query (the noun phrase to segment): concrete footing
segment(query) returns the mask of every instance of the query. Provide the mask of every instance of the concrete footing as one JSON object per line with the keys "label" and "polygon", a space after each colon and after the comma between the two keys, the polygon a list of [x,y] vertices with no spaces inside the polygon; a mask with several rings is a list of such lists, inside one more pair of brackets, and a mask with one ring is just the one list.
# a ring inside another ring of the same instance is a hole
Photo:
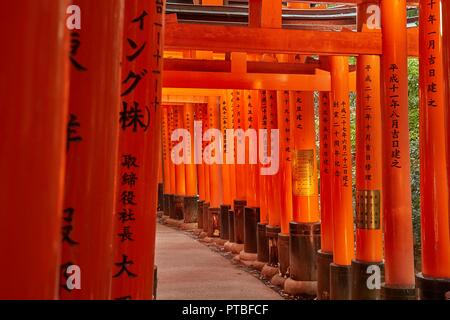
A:
{"label": "concrete footing", "polygon": [[275,267],[271,266],[267,264],[262,268],[261,272],[261,276],[264,278],[269,280],[273,278],[272,277],[279,274],[279,271],[277,267]]}
{"label": "concrete footing", "polygon": [[197,223],[183,223],[181,224],[180,224],[179,228],[182,230],[193,230],[197,229]]}
{"label": "concrete footing", "polygon": [[283,277],[279,274],[275,274],[271,279],[270,281],[272,285],[277,286],[284,289],[285,281],[288,279],[285,277]]}
{"label": "concrete footing", "polygon": [[173,219],[171,218],[167,218],[166,220],[165,218],[165,223],[169,226],[175,227],[179,228],[184,222],[184,220]]}
{"label": "concrete footing", "polygon": [[241,250],[242,252],[244,248],[244,245],[243,244],[239,244],[232,242],[229,241],[224,244],[224,248],[225,250],[234,254],[240,254]]}
{"label": "concrete footing", "polygon": [[294,296],[304,295],[315,296],[317,295],[317,281],[297,281],[290,278],[287,278],[285,282],[284,283],[284,291],[288,294]]}

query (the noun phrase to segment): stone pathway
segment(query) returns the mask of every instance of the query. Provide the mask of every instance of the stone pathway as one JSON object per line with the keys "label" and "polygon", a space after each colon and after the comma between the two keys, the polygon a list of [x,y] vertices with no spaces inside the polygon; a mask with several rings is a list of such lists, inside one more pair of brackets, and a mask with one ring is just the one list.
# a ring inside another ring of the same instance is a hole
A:
{"label": "stone pathway", "polygon": [[157,224],[156,263],[158,267],[158,279],[157,300],[181,300],[185,299],[196,300],[279,300],[284,299],[273,290],[263,284],[260,280],[233,264],[227,259],[183,232],[163,225]]}

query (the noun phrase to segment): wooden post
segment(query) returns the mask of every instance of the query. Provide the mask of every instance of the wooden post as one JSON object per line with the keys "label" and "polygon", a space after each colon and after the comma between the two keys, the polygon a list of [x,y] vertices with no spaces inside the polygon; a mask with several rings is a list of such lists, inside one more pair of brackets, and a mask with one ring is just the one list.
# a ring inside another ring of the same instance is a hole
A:
{"label": "wooden post", "polygon": [[61,220],[63,211],[64,179],[65,165],[68,100],[68,56],[69,49],[66,28],[66,11],[69,5],[68,1],[42,0],[44,1],[25,0],[23,1],[7,1],[2,4],[3,15],[0,21],[2,40],[8,46],[0,51],[0,67],[1,71],[0,90],[1,105],[0,130],[0,172],[3,182],[0,187],[1,211],[0,251],[5,259],[0,267],[1,274],[0,299],[56,299],[58,295],[59,264],[61,257]]}
{"label": "wooden post", "polygon": [[408,116],[407,44],[406,21],[406,0],[381,0],[382,38],[383,53],[382,60],[382,75],[384,106],[382,111],[383,179],[383,196],[385,260],[385,284],[382,290],[382,294],[385,299],[415,298],[414,260],[413,249],[412,220],[410,177],[410,158]]}
{"label": "wooden post", "polygon": [[[62,252],[60,294],[61,299],[109,299],[111,295],[111,281],[114,272],[111,259],[113,252],[113,239],[117,168],[117,153],[119,142],[119,118],[120,102],[121,86],[121,72],[120,65],[122,50],[122,37],[124,13],[124,1],[120,0],[111,1],[105,0],[97,1],[77,0],[72,2],[81,9],[81,29],[71,33],[71,45],[79,44],[78,51],[71,56],[71,69],[66,172],[64,208],[62,220]],[[71,289],[67,284],[71,265],[79,266],[81,274],[81,290]],[[105,26],[106,33],[100,26]]]}
{"label": "wooden post", "polygon": [[445,116],[447,104],[446,97],[443,42],[441,30],[442,14],[442,1],[431,2],[421,0],[420,5],[420,37],[419,58],[421,62],[427,61],[420,64],[420,157],[421,173],[420,177],[421,213],[422,259],[422,272],[416,275],[418,290],[420,299],[439,300],[445,299],[445,293],[450,290],[450,244],[448,219],[449,211],[449,193],[447,177],[446,148],[445,142],[446,134]]}

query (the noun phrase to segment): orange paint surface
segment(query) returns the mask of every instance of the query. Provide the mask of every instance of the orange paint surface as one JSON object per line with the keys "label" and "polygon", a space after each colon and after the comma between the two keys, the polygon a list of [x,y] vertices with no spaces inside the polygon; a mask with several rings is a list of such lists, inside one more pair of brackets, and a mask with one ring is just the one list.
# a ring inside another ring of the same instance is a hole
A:
{"label": "orange paint surface", "polygon": [[[269,218],[269,225],[274,226],[280,226],[282,234],[288,234],[289,222],[286,223],[286,219],[282,220],[281,196],[281,177],[282,171],[281,165],[277,173],[273,175],[269,175],[265,178],[267,197],[267,207]],[[268,135],[267,150],[268,156],[271,156],[272,142],[272,135],[270,134],[270,130],[274,129],[278,129],[277,106],[277,91],[266,91],[267,111],[268,122],[267,127],[269,131]]]}
{"label": "orange paint surface", "polygon": [[61,253],[61,226],[63,207],[67,121],[68,123],[68,82],[69,60],[67,54],[69,50],[65,21],[68,1],[36,0],[2,2],[2,16],[0,23],[4,47],[0,52],[1,75],[0,80],[1,115],[0,120],[0,172],[3,181],[0,185],[1,211],[0,251],[5,260],[0,265],[2,279],[0,294],[0,299],[57,299],[59,290],[58,281]]}
{"label": "orange paint surface", "polygon": [[[381,12],[383,24],[383,52],[382,79],[383,86],[382,93],[385,98],[382,103],[387,109],[383,111],[382,121],[383,149],[383,195],[384,209],[385,281],[387,286],[400,286],[411,287],[415,285],[414,270],[412,219],[410,177],[410,158],[408,116],[407,48],[406,17],[406,0],[381,0]],[[394,111],[399,116],[394,119],[390,117]]]}
{"label": "orange paint surface", "polygon": [[310,223],[317,222],[320,220],[318,193],[317,153],[316,149],[315,138],[314,100],[312,92],[292,92],[291,96],[290,117],[291,142],[292,184],[292,192],[294,221]]}
{"label": "orange paint surface", "polygon": [[332,187],[332,138],[331,117],[330,92],[321,92],[319,98],[319,110],[320,118],[319,122],[320,134],[320,199],[321,221],[321,248],[322,252],[333,253],[333,222]]}
{"label": "orange paint surface", "polygon": [[[160,156],[155,151],[160,150],[162,113],[160,104],[161,98],[161,74],[157,72],[162,70],[162,59],[154,55],[157,52],[162,52],[163,46],[162,28],[163,16],[157,9],[158,5],[154,2],[135,1],[125,1],[125,19],[122,64],[122,84],[119,143],[118,163],[119,175],[117,183],[117,204],[115,218],[115,229],[113,234],[114,252],[112,267],[112,299],[122,299],[147,300],[152,299],[156,225],[157,195],[157,178]],[[133,89],[131,81],[136,74],[140,75],[140,80]],[[140,115],[139,122],[133,122],[131,117],[136,112]],[[140,46],[146,42],[145,48],[140,53],[132,42]]]}
{"label": "orange paint surface", "polygon": [[188,103],[184,105],[183,112],[185,129],[189,130],[190,138],[190,143],[191,147],[190,150],[190,154],[187,155],[190,160],[190,164],[185,164],[186,189],[186,196],[193,196],[197,195],[197,178],[196,165],[194,162],[194,104]]}
{"label": "orange paint surface", "polygon": [[276,108],[277,126],[279,130],[279,174],[278,172],[280,187],[279,193],[281,212],[280,210],[282,233],[289,233],[289,224],[293,219],[292,185],[292,155],[291,151],[292,141],[291,127],[289,91],[277,91],[276,104],[274,105],[275,99],[270,106]]}
{"label": "orange paint surface", "polygon": [[[118,167],[117,153],[119,144],[119,114],[121,110],[121,70],[122,38],[124,15],[124,2],[120,0],[111,1],[107,0],[95,1],[77,0],[72,3],[83,8],[82,28],[78,31],[80,43],[76,56],[72,57],[77,63],[73,62],[70,68],[69,129],[73,130],[69,137],[81,139],[69,141],[67,148],[64,208],[62,223],[62,246],[60,299],[111,299],[111,286],[114,270],[112,265],[115,200],[117,195],[116,182]],[[69,265],[77,265],[81,268],[82,285],[80,290],[69,290],[65,284],[69,275],[66,271]],[[157,179],[155,170],[155,185]]]}
{"label": "orange paint surface", "polygon": [[[436,57],[433,64],[420,64],[420,151],[421,217],[422,255],[422,271],[424,275],[437,278],[450,278],[450,244],[448,219],[449,211],[449,193],[447,177],[446,152],[443,152],[446,137],[445,114],[448,102],[445,97],[443,40],[441,34],[441,18],[442,1],[436,1],[432,9],[427,1],[420,1],[420,57],[421,61],[428,61],[430,56]],[[432,24],[429,20],[429,16],[434,16],[436,20]]]}
{"label": "orange paint surface", "polygon": [[350,265],[354,255],[353,209],[352,206],[352,176],[351,171],[352,167],[351,156],[350,127],[349,88],[348,58],[341,56],[330,56],[331,78],[331,99],[332,103],[331,107],[332,149],[332,195],[333,217],[333,259],[335,264],[342,265]]}

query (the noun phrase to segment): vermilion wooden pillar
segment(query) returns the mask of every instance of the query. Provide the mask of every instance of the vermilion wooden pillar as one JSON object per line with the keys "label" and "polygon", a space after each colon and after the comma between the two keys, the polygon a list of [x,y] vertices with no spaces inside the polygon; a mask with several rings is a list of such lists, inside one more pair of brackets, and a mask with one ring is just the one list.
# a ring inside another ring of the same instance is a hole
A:
{"label": "vermilion wooden pillar", "polygon": [[190,140],[191,147],[190,150],[190,154],[188,154],[188,158],[190,159],[190,163],[185,165],[186,187],[186,196],[195,196],[198,194],[197,189],[197,176],[196,169],[194,161],[194,104],[190,103],[184,104],[184,121],[185,129],[189,131],[191,139]]}
{"label": "vermilion wooden pillar", "polygon": [[332,173],[333,177],[332,192],[333,214],[333,264],[330,265],[330,299],[350,299],[351,277],[351,262],[354,256],[353,212],[352,203],[352,171],[350,129],[349,86],[348,57],[334,56],[330,58],[331,82],[331,99],[332,103],[331,108],[332,148],[333,156]]}
{"label": "vermilion wooden pillar", "polygon": [[[281,232],[278,236],[278,244],[279,266],[280,272],[282,276],[287,276],[290,263],[290,251],[289,247],[290,241],[289,237],[290,231],[289,225],[293,218],[293,205],[292,186],[293,188],[292,154],[291,150],[292,144],[292,135],[290,125],[290,110],[289,91],[277,91],[276,95],[269,93],[269,103],[271,110],[275,114],[276,120],[274,120],[273,127],[279,130],[279,140],[273,140],[271,135],[271,147],[274,143],[278,143],[279,163],[279,169],[277,173],[271,177],[273,183],[271,188],[275,193],[272,194],[272,200],[280,213]],[[271,152],[277,152],[273,148]],[[278,197],[274,196],[277,194],[281,195]],[[275,197],[280,200],[274,200]]]}
{"label": "vermilion wooden pillar", "polygon": [[122,79],[121,110],[119,114],[120,125],[118,163],[119,175],[117,183],[118,187],[114,238],[115,250],[113,265],[113,274],[112,295],[113,299],[152,299],[156,220],[156,183],[159,158],[157,150],[161,141],[161,82],[163,39],[163,4],[135,0],[126,2],[125,7],[124,46],[122,61]]}
{"label": "vermilion wooden pillar", "polygon": [[261,169],[265,166],[261,163],[264,158],[264,154],[262,150],[268,146],[268,136],[263,136],[262,134],[263,130],[268,130],[268,111],[266,91],[261,89],[259,93],[260,101],[258,111],[258,129],[259,133],[258,146],[259,172],[260,176],[259,191],[260,199],[259,203],[260,207],[260,224],[268,224],[268,195],[267,184],[266,180],[268,179],[268,175],[261,175]]}
{"label": "vermilion wooden pillar", "polygon": [[281,225],[282,234],[289,234],[289,224],[293,219],[293,207],[292,186],[293,182],[292,171],[292,140],[290,111],[289,91],[278,91],[276,98],[271,100],[270,105],[277,113],[276,115],[277,123],[275,124],[279,131],[279,140],[277,141],[279,144],[279,168],[278,179],[280,187]]}
{"label": "vermilion wooden pillar", "polygon": [[164,191],[164,215],[169,216],[170,212],[170,201],[169,197],[171,188],[170,169],[170,165],[171,161],[170,156],[170,147],[169,118],[168,105],[164,105],[162,108],[161,138],[162,146],[163,183]]}
{"label": "vermilion wooden pillar", "polygon": [[[185,166],[184,162],[179,164],[175,164],[176,188],[176,196],[184,196],[186,193],[186,183]],[[184,128],[183,105],[173,105],[173,118],[174,116],[173,126],[172,130],[175,130]],[[182,154],[179,154],[175,156],[182,156]],[[179,142],[175,141],[175,145]]]}
{"label": "vermilion wooden pillar", "polygon": [[[177,220],[184,220],[184,198],[186,194],[186,176],[185,165],[184,161],[178,162],[178,160],[174,162],[176,183],[175,185],[174,208],[175,208],[174,217]],[[183,105],[173,105],[173,121],[172,134],[174,134],[175,130],[185,129],[184,118]],[[184,157],[184,151],[180,151],[179,144],[182,143],[183,137],[178,137],[174,135],[173,138],[173,147],[171,155],[173,160],[178,158],[180,161],[180,158]]]}
{"label": "vermilion wooden pillar", "polygon": [[331,127],[330,96],[330,92],[321,92],[319,96],[320,130],[320,176],[321,182],[320,186],[321,208],[321,252],[333,253],[333,239],[332,216],[331,185],[331,177],[332,173],[331,169],[332,163],[332,144],[331,139],[332,131]]}
{"label": "vermilion wooden pillar", "polygon": [[[268,203],[269,225],[274,226],[279,226],[281,229],[281,233],[288,234],[288,222],[283,225],[282,223],[281,208],[281,197],[279,197],[281,191],[280,174],[281,168],[273,175],[268,175],[266,181],[268,182],[267,186],[268,196]],[[272,130],[278,130],[277,103],[277,92],[268,90],[266,93],[267,106],[268,112],[268,147],[267,149],[269,157],[273,155],[271,153],[274,147],[272,137]]]}
{"label": "vermilion wooden pillar", "polygon": [[446,151],[445,141],[446,137],[445,110],[447,106],[445,82],[443,41],[441,31],[442,13],[442,1],[438,0],[433,2],[425,1],[420,1],[420,61],[429,62],[420,64],[420,135],[421,193],[421,225],[422,247],[422,272],[416,276],[420,299],[445,299],[445,293],[450,290],[450,244],[448,218],[449,210],[449,193],[447,177]]}
{"label": "vermilion wooden pillar", "polygon": [[[208,144],[208,143],[204,141],[203,144],[203,167],[205,183],[205,201],[208,205],[209,207],[211,195],[210,194],[210,171],[209,166],[205,161],[205,149]],[[210,118],[208,106],[206,103],[204,106],[203,104],[203,123],[202,128],[203,132],[203,136],[204,138],[206,132],[210,127]]]}
{"label": "vermilion wooden pillar", "polygon": [[230,240],[230,225],[229,221],[230,211],[233,202],[231,174],[232,165],[227,163],[226,159],[229,146],[226,135],[227,129],[232,129],[231,120],[232,120],[229,116],[232,111],[230,111],[232,102],[227,91],[224,95],[220,96],[220,128],[223,139],[222,143],[223,147],[222,163],[221,167],[222,173],[223,188],[222,189],[223,193],[222,198],[223,200],[220,206],[220,237],[224,240]]}
{"label": "vermilion wooden pillar", "polygon": [[171,156],[174,143],[171,138],[172,133],[174,129],[174,111],[173,113],[174,108],[173,106],[169,106],[167,107],[168,115],[168,134],[169,146],[168,150],[169,152],[168,157],[170,173],[170,194],[172,198],[170,201],[173,203],[173,197],[176,193],[176,175],[175,171],[176,171],[174,162],[172,160]]}
{"label": "vermilion wooden pillar", "polygon": [[293,217],[295,222],[310,223],[317,223],[320,219],[318,203],[317,164],[314,160],[316,157],[315,134],[314,107],[313,92],[292,92],[291,97],[290,118],[291,142],[292,148],[291,153],[292,167],[292,178],[293,184],[292,188],[293,200]]}
{"label": "vermilion wooden pillar", "polygon": [[[210,202],[212,208],[218,208],[222,202],[223,196],[222,187],[222,177],[220,163],[218,161],[213,161],[208,166],[210,170]],[[216,129],[218,134],[220,131],[220,119],[219,112],[218,97],[214,96],[215,97],[209,97],[208,105],[208,109],[209,123],[208,129]],[[213,157],[218,157],[221,152],[222,145],[222,141],[215,141],[216,139],[213,140],[220,149],[215,149],[211,153]],[[209,145],[211,143],[206,143]]]}
{"label": "vermilion wooden pillar", "polygon": [[[235,156],[236,192],[236,200],[246,200],[246,186],[244,177],[245,173],[245,163],[239,163],[238,158],[238,149],[240,145],[242,150],[245,143],[242,135],[237,137],[235,143]],[[239,129],[245,130],[245,116],[244,104],[245,106],[244,91],[242,90],[235,90],[233,100],[234,124],[235,131]]]}
{"label": "vermilion wooden pillar", "polygon": [[[203,150],[203,143],[202,139],[203,135],[203,132],[200,132],[201,136],[201,141],[200,139],[201,144],[199,150],[197,150],[201,153],[198,155],[201,160],[201,162],[199,159],[197,166],[197,177],[198,187],[199,199],[204,202],[206,197],[205,192],[205,182],[203,166],[203,158],[202,154]],[[202,123],[202,127],[203,129],[203,116],[204,108],[203,104],[197,104],[195,108],[195,121],[200,122]]]}
{"label": "vermilion wooden pillar", "polygon": [[[444,63],[444,79],[446,95],[446,102],[447,100],[446,109],[446,130],[447,134],[446,138],[447,152],[447,173],[448,179],[447,179],[450,189],[450,103],[448,102],[450,98],[450,3],[447,1],[443,1],[442,4],[443,8],[442,13],[443,11],[443,41]],[[449,215],[449,229],[450,227],[450,213]]]}
{"label": "vermilion wooden pillar", "polygon": [[[244,106],[245,102],[243,90],[234,90],[233,95],[233,118],[235,134],[234,136],[235,164],[235,175],[236,193],[233,205],[234,211],[234,224],[235,242],[239,244],[244,244],[244,208],[246,205],[246,190],[245,167],[245,142],[242,130],[245,130],[245,113]],[[244,154],[242,158],[239,158],[240,153]]]}
{"label": "vermilion wooden pillar", "polygon": [[257,111],[259,107],[260,100],[259,95],[259,91],[253,90],[244,91],[246,96],[244,110],[245,126],[246,130],[251,129],[248,131],[250,136],[254,129],[255,137],[251,136],[252,142],[248,137],[245,141],[246,151],[246,175],[247,179],[246,188],[247,207],[259,208],[259,180],[258,155],[258,144],[257,140],[258,134],[258,116]]}
{"label": "vermilion wooden pillar", "polygon": [[[111,295],[111,283],[114,270],[112,263],[113,245],[112,246],[116,189],[118,137],[121,87],[120,88],[122,41],[123,21],[124,1],[120,0],[110,1],[106,0],[98,1],[77,0],[72,2],[81,8],[81,30],[71,32],[72,50],[79,45],[78,50],[73,51],[71,57],[71,68],[67,153],[64,208],[62,222],[62,249],[60,295],[62,299],[109,299]],[[81,271],[81,289],[70,289],[66,282],[71,273],[67,271],[70,265],[78,265]]]}
{"label": "vermilion wooden pillar", "polygon": [[383,43],[382,70],[383,96],[384,96],[382,113],[383,175],[383,197],[385,260],[385,284],[382,290],[382,295],[387,299],[414,298],[415,294],[414,289],[415,284],[414,271],[410,177],[408,110],[407,48],[406,17],[406,0],[381,0],[382,37]]}
{"label": "vermilion wooden pillar", "polygon": [[258,129],[258,155],[259,163],[258,167],[259,183],[258,187],[259,201],[259,215],[257,247],[258,252],[257,257],[258,261],[265,262],[269,262],[269,239],[267,233],[268,221],[268,199],[267,180],[269,177],[261,174],[261,171],[264,167],[265,157],[264,150],[267,150],[268,144],[268,135],[263,133],[268,130],[268,113],[266,91],[261,89],[258,94],[258,99],[259,99],[257,111]]}
{"label": "vermilion wooden pillar", "polygon": [[220,126],[223,139],[223,163],[221,167],[222,168],[223,186],[223,205],[228,206],[228,210],[231,207],[233,201],[232,196],[231,175],[230,177],[231,164],[226,164],[226,154],[228,149],[228,145],[226,137],[226,130],[232,128],[230,114],[231,110],[231,102],[227,93],[227,95],[220,97]]}
{"label": "vermilion wooden pillar", "polygon": [[[314,98],[312,92],[293,92],[286,98],[290,100],[290,126],[291,138],[292,188],[291,192],[293,204],[294,221],[290,221],[290,280],[303,282],[308,285],[317,280],[317,252],[320,248],[320,216],[318,196],[318,187],[315,119],[314,108]],[[315,285],[307,289],[296,290],[295,294],[306,293],[316,293]],[[288,281],[284,289],[289,289],[289,285],[293,281]]]}
{"label": "vermilion wooden pillar", "polygon": [[[284,245],[284,252],[288,252],[288,248],[286,244],[286,238],[288,240],[288,226],[282,226],[281,203],[281,182],[280,178],[282,167],[279,165],[277,170],[268,175],[263,178],[265,185],[265,189],[267,200],[268,224],[266,228],[266,233],[269,245],[269,260],[268,265],[277,269],[277,272],[286,271],[286,265],[288,265],[288,256],[284,255],[284,262],[281,266],[280,247],[280,240]],[[269,158],[269,168],[272,164],[271,162],[276,155],[280,159],[280,154],[275,155],[274,149],[279,142],[273,134],[278,129],[277,106],[277,92],[267,90],[265,99],[267,107],[267,127],[268,131],[267,138],[267,147],[264,152]]]}
{"label": "vermilion wooden pillar", "polygon": [[[319,107],[320,149],[320,199],[321,221],[321,248],[317,255],[317,296],[319,300],[325,300],[329,299],[330,286],[329,275],[330,265],[333,260],[333,221],[332,186],[333,162],[332,129],[331,125],[332,119],[332,115],[329,92],[319,92]],[[323,63],[325,58],[321,57],[321,63]]]}
{"label": "vermilion wooden pillar", "polygon": [[258,91],[254,90],[244,90],[244,112],[243,116],[244,120],[245,135],[244,139],[245,153],[244,177],[245,181],[247,205],[244,209],[244,252],[252,255],[242,255],[242,259],[257,260],[257,225],[259,221],[259,183],[258,148],[258,128],[257,109],[259,102]]}
{"label": "vermilion wooden pillar", "polygon": [[1,100],[0,135],[0,173],[3,181],[0,187],[0,197],[2,204],[1,215],[0,250],[4,260],[0,267],[1,272],[0,299],[56,299],[58,295],[58,280],[61,249],[61,221],[63,205],[63,184],[65,168],[64,163],[66,148],[68,65],[67,53],[69,49],[66,34],[65,14],[69,1],[41,1],[27,0],[25,1],[10,1],[2,4],[3,13],[0,23],[2,38],[8,45],[0,53],[0,96]]}
{"label": "vermilion wooden pillar", "polygon": [[193,223],[197,222],[198,200],[197,175],[194,153],[195,152],[194,147],[194,104],[192,103],[185,104],[183,109],[184,127],[189,133],[190,144],[190,149],[186,149],[186,156],[187,162],[185,165],[186,189],[186,195],[184,198],[184,223]]}
{"label": "vermilion wooden pillar", "polygon": [[[220,166],[221,158],[222,138],[220,134],[220,117],[219,100],[217,96],[210,96],[208,99],[208,115],[209,123],[208,128],[212,136],[208,138],[207,146],[205,152],[212,157],[209,163],[205,163],[207,171],[209,168],[209,181],[210,203],[210,207],[208,211],[208,224],[209,222],[208,233],[209,236],[216,236],[220,235],[219,226],[219,218],[220,206],[223,202],[223,191],[221,164]],[[215,129],[216,135],[211,131]]]}
{"label": "vermilion wooden pillar", "polygon": [[[374,287],[375,282],[368,279],[375,274],[381,278],[383,266],[382,217],[382,176],[381,109],[380,56],[359,55],[357,59],[357,98],[356,121],[356,256],[352,264],[352,300],[380,299],[380,288]],[[379,23],[373,19],[374,9],[379,10],[378,1],[372,1],[358,6],[358,31],[363,32],[381,32]]]}

